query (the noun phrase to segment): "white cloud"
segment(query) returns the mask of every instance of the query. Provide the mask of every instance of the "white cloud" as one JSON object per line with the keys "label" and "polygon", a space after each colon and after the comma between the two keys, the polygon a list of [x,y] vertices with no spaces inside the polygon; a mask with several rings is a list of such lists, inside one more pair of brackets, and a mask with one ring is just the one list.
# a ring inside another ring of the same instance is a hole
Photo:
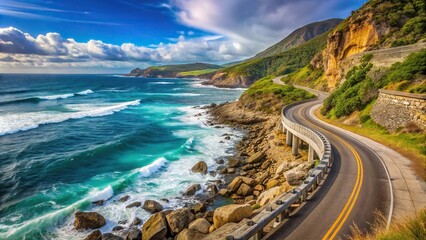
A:
{"label": "white cloud", "polygon": [[49,33],[35,37],[18,29],[13,27],[7,28],[0,28],[0,72],[6,72],[12,68],[33,67],[45,68],[54,67],[98,67],[113,68],[118,66],[110,63],[122,62],[121,67],[129,66],[129,68],[141,65],[138,63],[157,64],[178,63],[200,61],[220,63],[219,62],[233,61],[236,58],[248,57],[247,52],[251,52],[252,50],[233,40],[226,39],[222,36],[208,36],[197,38],[186,39],[184,35],[180,35],[174,43],[161,43],[152,47],[138,46],[132,43],[126,43],[119,45],[109,44],[99,40],[90,40],[87,42],[78,42],[73,39],[65,39],[58,33]]}
{"label": "white cloud", "polygon": [[354,3],[343,3],[339,0],[325,0],[320,2],[316,0],[233,0],[171,0],[171,4],[178,20],[185,25],[228,37],[238,42],[243,45],[250,45],[255,50],[252,54],[262,50],[274,43],[277,42],[297,28],[312,22],[334,17],[345,17],[352,10]]}

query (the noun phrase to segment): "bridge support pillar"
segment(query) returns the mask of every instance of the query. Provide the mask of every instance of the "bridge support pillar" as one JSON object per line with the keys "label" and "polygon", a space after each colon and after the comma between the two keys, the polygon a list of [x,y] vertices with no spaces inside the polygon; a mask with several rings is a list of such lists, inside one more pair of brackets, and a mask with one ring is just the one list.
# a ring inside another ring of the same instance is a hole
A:
{"label": "bridge support pillar", "polygon": [[309,162],[313,161],[315,156],[315,152],[313,148],[312,149],[311,145],[309,145],[308,152],[308,160]]}
{"label": "bridge support pillar", "polygon": [[299,140],[297,136],[293,135],[292,138],[292,154],[296,156],[297,155],[299,154]]}
{"label": "bridge support pillar", "polygon": [[292,146],[292,142],[293,134],[288,130],[287,129],[286,139],[286,143],[288,146]]}

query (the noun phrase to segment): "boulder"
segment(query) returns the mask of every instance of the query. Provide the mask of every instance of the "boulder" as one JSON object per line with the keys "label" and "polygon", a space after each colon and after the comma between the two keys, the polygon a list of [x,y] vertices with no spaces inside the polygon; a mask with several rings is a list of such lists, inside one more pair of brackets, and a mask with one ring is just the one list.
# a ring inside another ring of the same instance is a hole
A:
{"label": "boulder", "polygon": [[286,162],[285,162],[281,164],[277,167],[275,174],[277,175],[281,174],[289,169],[289,164]]}
{"label": "boulder", "polygon": [[226,189],[220,189],[218,193],[223,196],[227,196],[228,194],[228,190]]}
{"label": "boulder", "polygon": [[253,164],[247,164],[245,165],[241,168],[241,169],[245,171],[247,171],[253,169]]}
{"label": "boulder", "polygon": [[263,173],[255,179],[257,183],[261,184],[268,178],[268,174],[269,173],[265,172]]}
{"label": "boulder", "polygon": [[214,184],[211,184],[207,186],[207,190],[209,194],[213,195],[217,194],[219,190],[218,191],[218,187]]}
{"label": "boulder", "polygon": [[204,238],[205,236],[205,234],[199,233],[199,232],[188,229],[185,229],[179,233],[175,239],[176,240],[199,240]]}
{"label": "boulder", "polygon": [[266,189],[270,189],[272,188],[280,185],[280,181],[279,181],[275,179],[271,179],[271,181],[270,179],[266,185]]}
{"label": "boulder", "polygon": [[147,211],[151,213],[155,213],[163,210],[163,206],[159,203],[153,200],[146,200],[143,205],[142,208]]}
{"label": "boulder", "polygon": [[292,169],[293,170],[286,171],[284,174],[284,176],[286,180],[290,185],[295,186],[300,184],[301,180],[305,178],[306,174],[306,172]]}
{"label": "boulder", "polygon": [[209,232],[209,229],[211,225],[208,220],[207,220],[204,218],[199,218],[194,221],[190,223],[188,229],[199,232],[199,233],[206,234]]}
{"label": "boulder", "polygon": [[139,207],[141,206],[141,202],[137,201],[135,202],[134,202],[126,206],[126,208]]}
{"label": "boulder", "polygon": [[195,218],[195,216],[189,209],[185,208],[181,208],[183,209],[178,209],[173,211],[169,214],[166,217],[168,225],[170,230],[173,235],[178,233],[182,231],[184,229],[188,227],[189,223],[193,221]]}
{"label": "boulder", "polygon": [[264,152],[257,152],[255,153],[249,157],[246,161],[247,164],[252,164],[261,162],[266,156]]}
{"label": "boulder", "polygon": [[138,228],[134,227],[132,228],[128,231],[128,232],[126,236],[126,240],[142,240],[142,233]]}
{"label": "boulder", "polygon": [[101,237],[102,234],[100,230],[96,230],[92,232],[83,240],[96,240]]}
{"label": "boulder", "polygon": [[122,237],[115,235],[111,233],[104,233],[106,234],[102,234],[101,239],[104,240],[125,240]]}
{"label": "boulder", "polygon": [[254,189],[254,190],[259,191],[263,191],[264,189],[265,188],[261,185],[259,184],[255,186]]}
{"label": "boulder", "polygon": [[261,168],[262,170],[266,170],[272,163],[271,161],[266,161],[262,163]]}
{"label": "boulder", "polygon": [[122,226],[116,226],[111,230],[114,232],[123,230],[125,228]]}
{"label": "boulder", "polygon": [[211,211],[207,211],[204,215],[204,218],[211,223],[213,223],[214,210],[213,212],[213,210],[209,210]]}
{"label": "boulder", "polygon": [[201,185],[199,184],[195,184],[191,185],[185,192],[184,195],[187,196],[191,196],[195,195],[196,192],[201,189]]}
{"label": "boulder", "polygon": [[253,192],[252,188],[248,185],[244,183],[242,183],[239,188],[237,192],[238,195],[247,196],[253,193]]}
{"label": "boulder", "polygon": [[76,230],[85,229],[94,229],[99,228],[105,225],[106,221],[104,217],[100,214],[95,212],[77,212],[76,211],[75,216],[74,226]]}
{"label": "boulder", "polygon": [[244,183],[252,187],[256,185],[257,183],[257,181],[251,178],[247,177],[239,177]]}
{"label": "boulder", "polygon": [[242,177],[238,177],[234,178],[228,186],[228,189],[232,192],[236,192],[239,188],[240,186],[243,182],[244,181],[240,178]]}
{"label": "boulder", "polygon": [[105,200],[98,200],[91,203],[98,206],[101,206],[105,204]]}
{"label": "boulder", "polygon": [[206,205],[205,204],[201,202],[199,202],[195,203],[192,207],[192,209],[194,212],[195,213],[205,212],[206,208]]}
{"label": "boulder", "polygon": [[227,172],[228,174],[232,174],[236,172],[236,169],[234,168],[227,168]]}
{"label": "boulder", "polygon": [[288,190],[288,186],[284,185],[285,186],[277,186],[270,189],[260,194],[258,198],[256,203],[261,206],[263,206],[270,202],[271,201],[279,195],[287,191]]}
{"label": "boulder", "polygon": [[121,202],[124,202],[128,200],[130,197],[129,195],[126,195],[122,197],[118,200]]}
{"label": "boulder", "polygon": [[140,218],[136,217],[135,218],[132,222],[132,226],[136,226],[141,224],[142,222],[142,220]]}
{"label": "boulder", "polygon": [[214,212],[213,221],[213,223],[216,229],[217,229],[226,224],[227,223],[234,222],[238,222],[242,220],[251,216],[253,211],[251,206],[247,204],[241,205],[234,204],[230,204],[222,207],[217,208]]}
{"label": "boulder", "polygon": [[142,228],[142,239],[145,240],[160,240],[166,237],[168,233],[168,228],[166,218],[164,212],[158,212],[151,216],[145,223]]}
{"label": "boulder", "polygon": [[233,168],[239,166],[240,162],[240,160],[236,158],[232,157],[231,156],[228,160],[228,164],[227,162],[228,167]]}
{"label": "boulder", "polygon": [[202,161],[199,161],[198,163],[193,166],[191,170],[192,170],[192,172],[196,173],[200,173],[205,175],[207,172],[208,168],[206,162]]}

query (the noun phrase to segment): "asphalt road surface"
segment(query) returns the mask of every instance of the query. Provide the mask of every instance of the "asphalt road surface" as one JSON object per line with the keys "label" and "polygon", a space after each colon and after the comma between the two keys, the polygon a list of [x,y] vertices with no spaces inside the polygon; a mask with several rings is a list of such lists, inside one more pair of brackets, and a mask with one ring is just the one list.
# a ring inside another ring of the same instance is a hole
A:
{"label": "asphalt road surface", "polygon": [[318,100],[306,103],[291,108],[286,114],[287,117],[300,124],[322,133],[328,138],[332,146],[333,165],[329,170],[328,176],[317,191],[300,210],[290,215],[289,220],[276,227],[271,233],[266,236],[267,239],[293,239],[297,240],[306,239],[345,239],[351,232],[351,227],[356,226],[364,231],[368,231],[371,223],[373,223],[379,212],[386,219],[389,215],[391,204],[390,182],[384,166],[379,157],[367,146],[351,137],[337,130],[331,128],[310,116],[309,110],[322,101],[323,96]]}

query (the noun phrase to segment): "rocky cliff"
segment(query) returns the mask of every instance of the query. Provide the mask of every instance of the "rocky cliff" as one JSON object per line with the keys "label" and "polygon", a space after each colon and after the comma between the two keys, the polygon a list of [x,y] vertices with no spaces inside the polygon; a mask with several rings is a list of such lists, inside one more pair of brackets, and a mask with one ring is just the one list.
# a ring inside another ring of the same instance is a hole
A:
{"label": "rocky cliff", "polygon": [[[344,80],[344,74],[347,70],[341,63],[350,56],[369,50],[394,47],[411,44],[424,40],[425,36],[425,27],[426,17],[424,7],[424,2],[415,0],[397,1],[371,0],[356,11],[352,12],[352,15],[335,28],[328,38],[326,47],[322,54],[322,65],[328,84],[328,88],[332,90]],[[315,67],[319,67],[317,61],[310,63]]]}

